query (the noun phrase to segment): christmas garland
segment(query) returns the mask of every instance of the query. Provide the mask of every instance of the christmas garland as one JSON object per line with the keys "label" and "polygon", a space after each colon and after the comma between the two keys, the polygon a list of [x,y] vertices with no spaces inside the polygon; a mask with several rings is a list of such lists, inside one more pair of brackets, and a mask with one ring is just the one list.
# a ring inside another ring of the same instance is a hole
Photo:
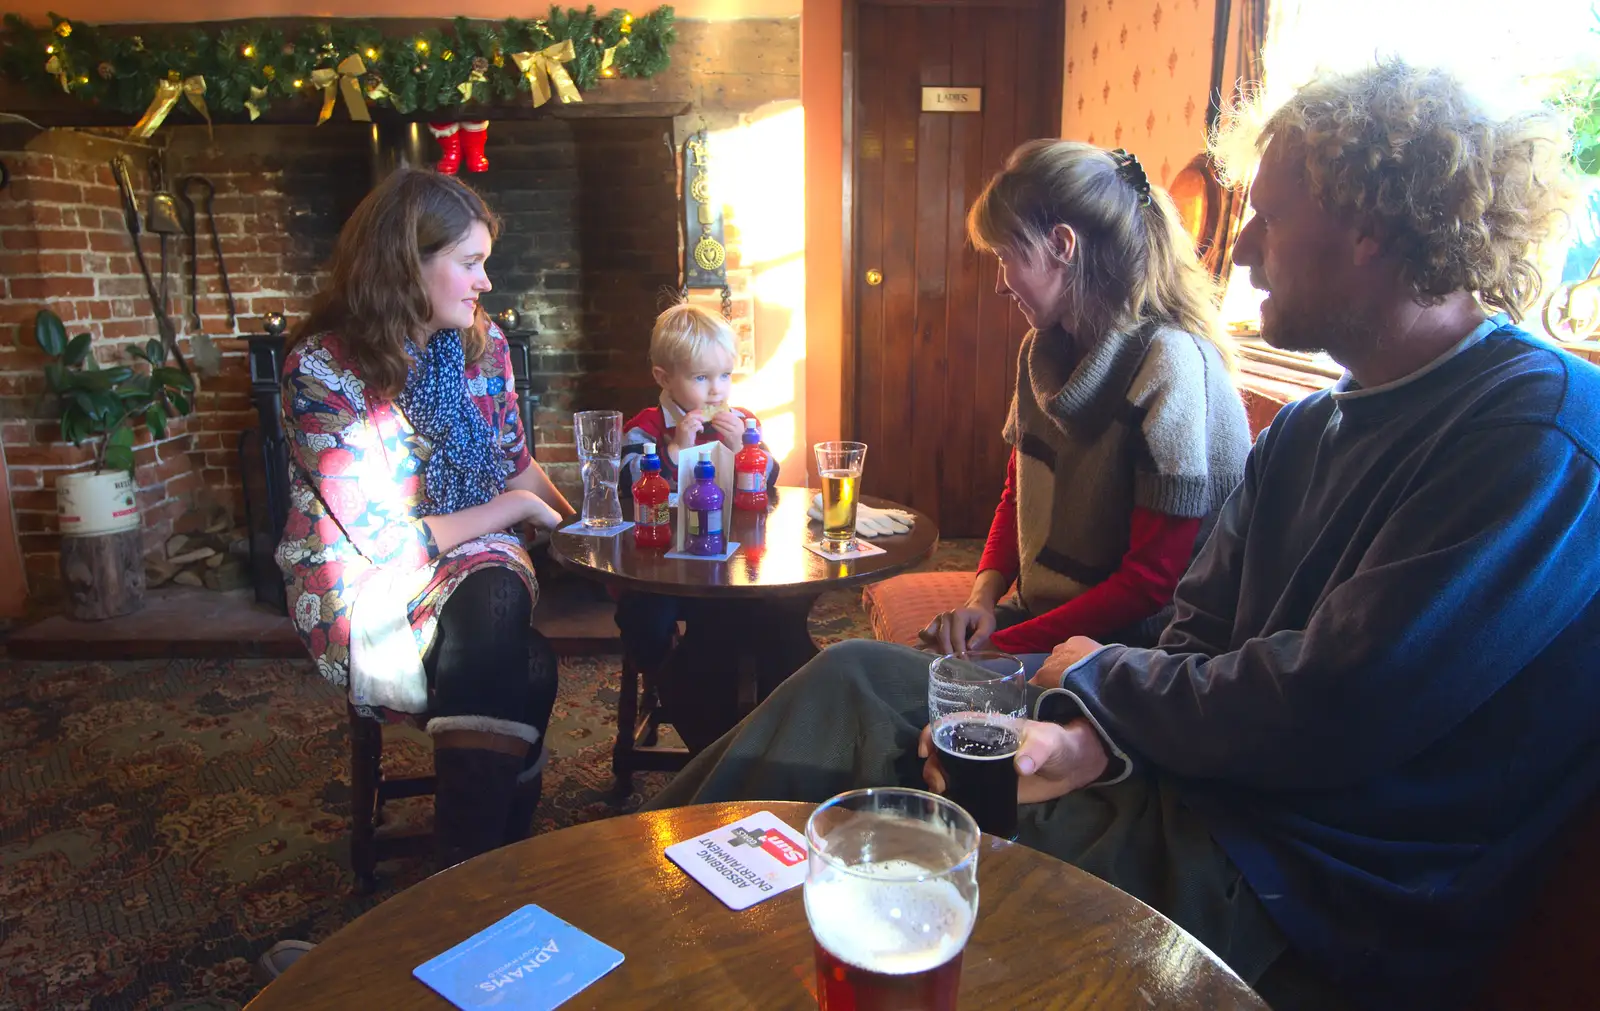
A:
{"label": "christmas garland", "polygon": [[528,101],[540,106],[554,92],[563,102],[582,101],[578,93],[609,77],[649,78],[667,67],[676,37],[673,8],[665,5],[637,18],[621,9],[600,17],[592,5],[583,10],[552,7],[547,17],[490,22],[456,18],[452,27],[397,35],[376,24],[355,20],[320,21],[287,33],[271,21],[233,23],[214,31],[148,29],[133,35],[128,25],[105,29],[52,14],[49,27],[35,27],[16,15],[6,14],[0,40],[0,74],[42,92],[61,93],[122,114],[144,114],[135,132],[152,133],[181,97],[209,122],[212,116],[257,118],[278,99],[321,99],[320,123],[332,115],[338,94],[354,118],[366,119],[366,102],[388,106],[403,115],[477,103]]}

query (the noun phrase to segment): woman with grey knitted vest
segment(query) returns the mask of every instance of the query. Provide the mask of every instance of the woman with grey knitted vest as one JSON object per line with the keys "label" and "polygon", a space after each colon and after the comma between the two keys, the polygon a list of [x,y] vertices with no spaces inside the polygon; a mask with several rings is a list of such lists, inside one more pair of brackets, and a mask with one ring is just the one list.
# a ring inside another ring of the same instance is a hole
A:
{"label": "woman with grey knitted vest", "polygon": [[1012,448],[1006,484],[966,606],[935,616],[921,637],[944,652],[987,646],[1019,654],[1047,653],[1073,635],[1134,644],[1154,640],[1169,613],[1172,593],[1212,515],[1240,479],[1250,442],[1245,413],[1232,381],[1232,354],[1217,320],[1216,286],[1199,262],[1167,193],[1149,183],[1136,157],[1072,141],[1040,140],[1019,146],[968,212],[968,232],[974,244],[998,258],[997,292],[1012,295],[1032,329],[1020,346],[1016,389],[1003,437]]}

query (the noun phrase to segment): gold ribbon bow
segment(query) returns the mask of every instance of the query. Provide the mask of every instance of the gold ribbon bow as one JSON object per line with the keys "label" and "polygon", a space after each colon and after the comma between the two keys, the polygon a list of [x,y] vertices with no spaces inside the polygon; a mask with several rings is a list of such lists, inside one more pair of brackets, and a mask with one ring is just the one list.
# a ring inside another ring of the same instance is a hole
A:
{"label": "gold ribbon bow", "polygon": [[323,68],[313,71],[310,78],[313,86],[322,90],[324,99],[317,125],[321,125],[331,117],[336,100],[335,84],[343,95],[351,120],[370,122],[370,116],[361,90],[359,78],[365,73],[365,66],[359,55],[351,55],[339,63],[336,69]]}
{"label": "gold ribbon bow", "polygon": [[512,58],[519,70],[529,81],[534,107],[542,106],[551,96],[550,86],[546,78],[552,83],[564,104],[582,101],[582,97],[566,68],[560,64],[576,58],[572,40],[568,39],[537,52],[525,52],[513,54]]}
{"label": "gold ribbon bow", "polygon": [[470,72],[469,79],[457,85],[457,89],[461,94],[463,102],[470,102],[473,97],[473,90],[476,83],[486,82],[487,78],[483,72],[475,69]]}
{"label": "gold ribbon bow", "polygon": [[156,83],[155,93],[150,104],[130,132],[130,138],[137,140],[148,139],[162,124],[173,107],[183,93],[178,82],[167,80],[161,80]]}
{"label": "gold ribbon bow", "polygon": [[208,126],[208,137],[214,141],[213,126],[205,100],[206,83],[202,75],[193,75],[183,80],[181,87],[182,92],[189,102],[202,116]]}
{"label": "gold ribbon bow", "polygon": [[251,86],[249,90],[249,98],[244,104],[249,112],[251,121],[258,119],[261,114],[260,101],[267,96],[267,89],[259,87]]}
{"label": "gold ribbon bow", "polygon": [[70,83],[62,61],[58,55],[51,55],[45,65],[46,72],[56,76],[64,92],[70,93]]}

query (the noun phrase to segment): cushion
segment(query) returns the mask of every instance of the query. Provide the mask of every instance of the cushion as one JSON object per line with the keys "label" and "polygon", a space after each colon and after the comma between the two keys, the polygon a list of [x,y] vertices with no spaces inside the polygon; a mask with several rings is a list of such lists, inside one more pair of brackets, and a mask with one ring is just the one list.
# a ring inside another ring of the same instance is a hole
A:
{"label": "cushion", "polygon": [[863,592],[863,603],[875,638],[880,641],[892,642],[915,647],[919,644],[918,634],[936,614],[963,605],[971,590],[976,573],[969,571],[907,573],[866,587]]}

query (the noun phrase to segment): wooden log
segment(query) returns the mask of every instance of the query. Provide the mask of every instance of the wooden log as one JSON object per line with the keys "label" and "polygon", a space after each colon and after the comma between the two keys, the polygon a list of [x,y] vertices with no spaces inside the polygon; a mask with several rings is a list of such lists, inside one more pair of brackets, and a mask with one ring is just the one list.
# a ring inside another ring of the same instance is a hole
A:
{"label": "wooden log", "polygon": [[136,528],[107,534],[82,536],[65,535],[61,538],[60,571],[67,598],[66,611],[69,617],[79,620],[99,620],[133,612],[142,607],[146,585],[141,529]]}

